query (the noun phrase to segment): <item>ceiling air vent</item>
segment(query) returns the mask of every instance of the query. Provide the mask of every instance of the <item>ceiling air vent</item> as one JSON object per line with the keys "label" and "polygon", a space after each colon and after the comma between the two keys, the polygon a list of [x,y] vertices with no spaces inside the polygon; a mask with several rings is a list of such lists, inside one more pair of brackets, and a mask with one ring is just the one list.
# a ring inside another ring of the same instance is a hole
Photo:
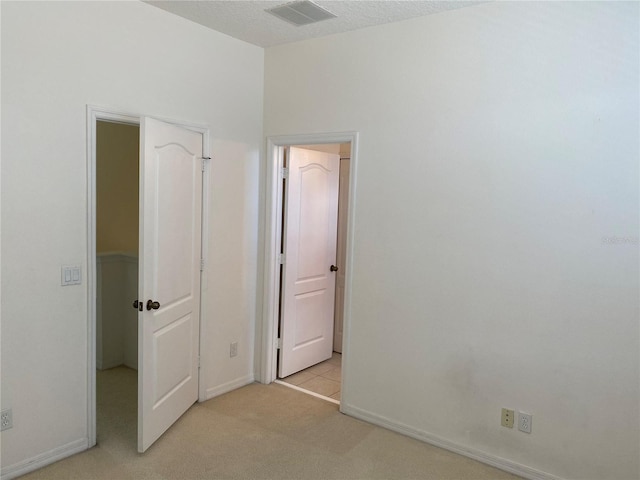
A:
{"label": "ceiling air vent", "polygon": [[289,3],[264,10],[272,14],[281,19],[296,26],[301,26],[338,17],[323,8],[310,1],[304,0]]}

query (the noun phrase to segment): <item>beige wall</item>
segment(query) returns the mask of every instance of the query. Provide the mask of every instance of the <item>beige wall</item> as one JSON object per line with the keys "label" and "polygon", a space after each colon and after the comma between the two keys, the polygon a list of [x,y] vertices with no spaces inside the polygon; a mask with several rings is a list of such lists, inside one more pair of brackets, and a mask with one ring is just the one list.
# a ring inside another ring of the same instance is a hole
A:
{"label": "beige wall", "polygon": [[351,151],[351,147],[350,143],[344,143],[342,144],[331,144],[309,145],[298,145],[298,147],[313,150],[329,153],[339,154],[343,158],[349,158]]}
{"label": "beige wall", "polygon": [[[639,233],[639,4],[634,2],[489,2],[421,18],[267,49],[265,77],[265,135],[284,135],[317,132],[359,131],[359,157],[353,171],[356,183],[353,276],[342,406],[348,412],[425,439],[521,470],[532,478],[565,478],[625,480],[640,477]],[[531,435],[499,426],[501,406],[534,414]]]}
{"label": "beige wall", "polygon": [[340,145],[339,151],[341,158],[350,158],[351,152],[351,147],[350,143],[342,143],[344,144],[340,144]]}
{"label": "beige wall", "polygon": [[339,154],[341,146],[340,144],[321,144],[317,145],[297,145],[297,147],[326,153],[335,154]]}
{"label": "beige wall", "polygon": [[114,252],[126,252],[133,253],[138,251],[139,179],[139,126],[130,125],[101,121],[97,123],[96,168],[97,207],[96,238],[97,253]]}

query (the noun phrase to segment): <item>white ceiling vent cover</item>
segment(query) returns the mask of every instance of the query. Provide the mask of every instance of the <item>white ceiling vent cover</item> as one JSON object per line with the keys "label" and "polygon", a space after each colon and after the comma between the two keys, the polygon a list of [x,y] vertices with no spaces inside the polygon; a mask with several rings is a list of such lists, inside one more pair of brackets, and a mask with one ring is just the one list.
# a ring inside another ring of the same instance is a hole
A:
{"label": "white ceiling vent cover", "polygon": [[310,1],[303,0],[289,3],[264,10],[275,16],[296,26],[301,26],[338,17],[323,8]]}

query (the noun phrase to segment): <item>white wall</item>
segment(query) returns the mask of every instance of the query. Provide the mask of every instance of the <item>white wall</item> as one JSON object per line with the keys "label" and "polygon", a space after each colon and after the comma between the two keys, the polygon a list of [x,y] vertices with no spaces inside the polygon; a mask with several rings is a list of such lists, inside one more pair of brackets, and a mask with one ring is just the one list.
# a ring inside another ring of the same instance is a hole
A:
{"label": "white wall", "polygon": [[[210,125],[211,133],[210,199],[208,223],[210,228],[203,296],[203,319],[206,350],[202,358],[206,387],[211,395],[253,378],[259,153],[262,144],[263,50],[212,31],[141,2],[2,2],[2,293],[2,407],[13,407],[14,428],[2,433],[2,474],[14,472],[41,457],[80,448],[87,442],[87,285],[60,287],[60,266],[80,264],[86,274],[87,249],[86,104],[93,104],[130,112]],[[238,357],[229,359],[229,342],[239,341]]]}
{"label": "white wall", "polygon": [[[265,134],[272,135],[356,130],[360,133],[350,334],[348,338],[343,405],[347,411],[480,456],[534,476],[534,470],[564,478],[627,479],[639,478],[639,257],[638,253],[639,7],[637,3],[494,2],[394,24],[271,48],[265,53]],[[533,414],[533,432],[529,435],[499,426],[501,406]]]}

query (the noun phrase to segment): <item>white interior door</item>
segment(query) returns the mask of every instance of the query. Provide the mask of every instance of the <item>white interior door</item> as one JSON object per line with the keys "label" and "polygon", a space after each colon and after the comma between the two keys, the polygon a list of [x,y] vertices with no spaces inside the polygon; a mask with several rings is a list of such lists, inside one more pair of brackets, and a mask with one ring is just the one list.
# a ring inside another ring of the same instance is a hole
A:
{"label": "white interior door", "polygon": [[337,212],[338,204],[339,155],[320,152],[291,147],[289,151],[288,166],[289,174],[286,182],[284,240],[285,259],[282,284],[281,345],[279,352],[279,377],[285,377],[331,357],[333,345],[335,287],[336,273],[330,269],[336,262]]}
{"label": "white interior door", "polygon": [[148,118],[142,118],[140,136],[140,207],[139,298],[143,306],[138,318],[138,451],[143,452],[169,428],[198,398],[198,366],[199,344],[202,181],[203,138],[201,134]]}
{"label": "white interior door", "polygon": [[337,262],[338,270],[336,273],[336,292],[334,322],[334,337],[333,350],[342,353],[343,333],[344,299],[346,272],[346,249],[348,210],[350,159],[341,157],[340,162],[339,195],[338,212],[337,247]]}

